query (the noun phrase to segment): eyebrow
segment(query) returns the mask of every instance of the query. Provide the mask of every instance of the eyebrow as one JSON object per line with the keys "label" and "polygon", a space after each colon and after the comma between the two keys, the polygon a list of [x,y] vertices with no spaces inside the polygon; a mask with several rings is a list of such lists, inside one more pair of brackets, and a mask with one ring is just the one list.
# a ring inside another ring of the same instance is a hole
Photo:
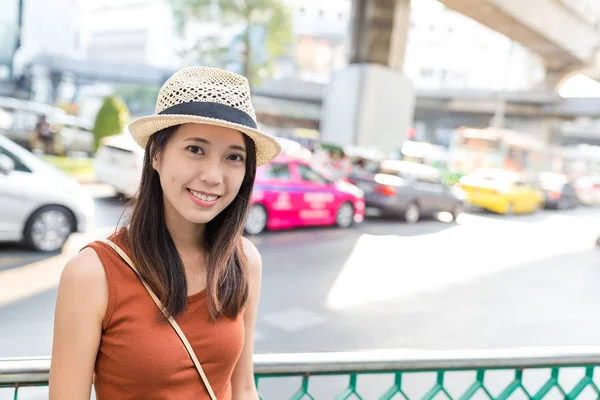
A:
{"label": "eyebrow", "polygon": [[[185,141],[189,141],[198,143],[202,143],[207,145],[211,145],[212,143],[206,139],[198,137],[190,137],[183,140]],[[232,145],[228,148],[235,150],[240,150],[238,151],[246,152],[246,151],[245,147],[237,145]]]}

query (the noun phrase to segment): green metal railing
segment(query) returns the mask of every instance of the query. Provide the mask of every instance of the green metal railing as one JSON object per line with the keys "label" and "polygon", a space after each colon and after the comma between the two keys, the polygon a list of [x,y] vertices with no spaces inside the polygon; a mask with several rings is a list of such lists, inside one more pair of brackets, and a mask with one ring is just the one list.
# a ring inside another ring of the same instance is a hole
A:
{"label": "green metal railing", "polygon": [[[487,350],[435,351],[419,350],[389,350],[337,353],[277,354],[256,355],[254,359],[256,380],[259,391],[265,400],[342,399],[438,399],[463,400],[475,398],[504,400],[510,398],[540,399],[553,396],[561,399],[600,398],[600,371],[595,371],[600,365],[600,347],[560,347],[556,348],[542,348]],[[14,400],[17,400],[21,388],[32,386],[47,386],[50,358],[0,360],[0,388],[14,388]]]}

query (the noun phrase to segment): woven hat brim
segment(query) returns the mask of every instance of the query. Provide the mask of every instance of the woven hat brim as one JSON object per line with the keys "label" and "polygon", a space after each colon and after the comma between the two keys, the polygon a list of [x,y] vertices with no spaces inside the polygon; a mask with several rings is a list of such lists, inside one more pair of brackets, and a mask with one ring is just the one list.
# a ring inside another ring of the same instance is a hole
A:
{"label": "woven hat brim", "polygon": [[213,125],[234,129],[246,134],[254,141],[256,148],[256,152],[257,166],[265,164],[276,158],[281,152],[281,147],[275,138],[259,130],[242,125],[222,120],[205,117],[186,115],[153,115],[139,118],[133,121],[129,125],[129,130],[134,140],[140,147],[145,148],[151,135],[161,130],[169,127],[186,123],[193,123]]}

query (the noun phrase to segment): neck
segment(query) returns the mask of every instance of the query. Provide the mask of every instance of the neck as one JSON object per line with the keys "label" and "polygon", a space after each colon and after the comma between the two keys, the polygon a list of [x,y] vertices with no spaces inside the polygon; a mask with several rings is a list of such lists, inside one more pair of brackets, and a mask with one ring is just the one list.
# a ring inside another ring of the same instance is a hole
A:
{"label": "neck", "polygon": [[192,254],[196,254],[203,251],[203,243],[205,228],[205,224],[197,224],[189,221],[174,211],[171,207],[165,206],[165,222],[174,243],[181,256]]}

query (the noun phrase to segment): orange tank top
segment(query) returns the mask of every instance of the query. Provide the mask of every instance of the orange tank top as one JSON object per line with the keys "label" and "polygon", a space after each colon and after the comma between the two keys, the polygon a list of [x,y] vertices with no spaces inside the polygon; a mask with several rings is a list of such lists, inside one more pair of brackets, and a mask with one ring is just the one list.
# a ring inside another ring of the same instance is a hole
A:
{"label": "orange tank top", "polygon": [[[93,242],[86,246],[95,250],[104,266],[108,282],[108,303],[103,322],[101,340],[95,364],[94,383],[97,400],[112,400],[143,399],[147,400],[178,399],[211,399],[198,373],[178,336],[166,319],[159,319],[160,312],[139,279],[123,260],[112,249],[102,242]],[[234,320],[220,317],[215,323],[209,320],[205,291],[188,296],[188,307],[176,320],[188,339],[201,363],[218,400],[232,399],[232,391],[230,382],[233,370],[244,346],[244,331],[243,312]],[[110,238],[131,256],[126,241],[126,230],[122,229]]]}

